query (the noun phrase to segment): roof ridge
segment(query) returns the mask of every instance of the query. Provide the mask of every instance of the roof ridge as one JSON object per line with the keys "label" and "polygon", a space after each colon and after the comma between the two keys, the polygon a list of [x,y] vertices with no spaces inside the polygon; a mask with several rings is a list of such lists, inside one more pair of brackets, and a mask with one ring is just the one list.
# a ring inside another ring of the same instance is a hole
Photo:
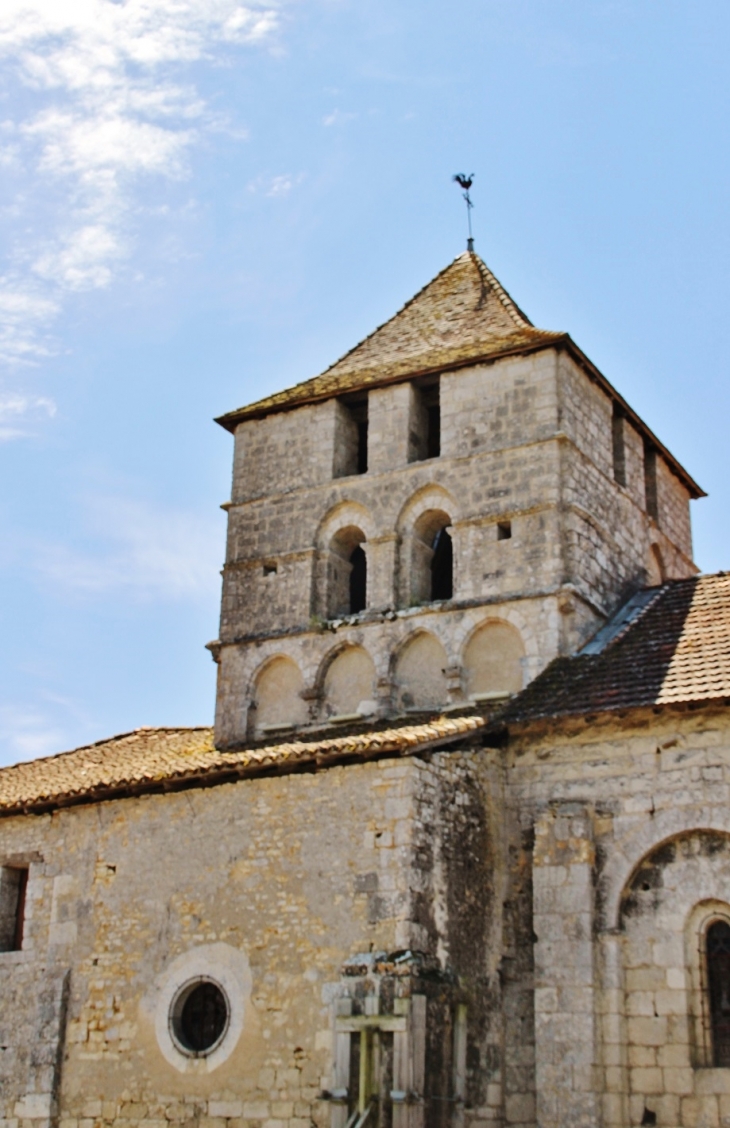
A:
{"label": "roof ridge", "polygon": [[479,272],[496,295],[505,309],[513,319],[518,327],[522,328],[526,325],[535,329],[534,324],[520,308],[503,285],[499,281],[479,255],[475,252],[465,252],[475,263]]}
{"label": "roof ridge", "polygon": [[[604,654],[641,620],[673,581],[666,581],[655,588],[641,588],[622,604],[616,610],[590,640],[576,654],[569,657],[600,656]],[[618,621],[616,632],[611,634],[611,623]],[[601,635],[607,636],[601,645]]]}
{"label": "roof ridge", "polygon": [[326,376],[329,372],[358,350],[385,327],[397,318],[407,309],[428,289],[460,260],[464,258],[470,252],[462,252],[452,260],[427,282],[409,299],[400,306],[395,313],[379,324],[369,333],[316,376],[309,379],[315,380],[322,376]]}
{"label": "roof ridge", "polygon": [[686,705],[730,700],[730,576],[722,572],[670,579],[655,588],[643,589],[650,596],[633,617],[622,622],[621,616],[635,597],[616,613],[618,630],[597,653],[587,649],[570,657],[556,659],[526,688],[505,713],[504,720],[509,724],[541,719],[621,711],[637,708]]}

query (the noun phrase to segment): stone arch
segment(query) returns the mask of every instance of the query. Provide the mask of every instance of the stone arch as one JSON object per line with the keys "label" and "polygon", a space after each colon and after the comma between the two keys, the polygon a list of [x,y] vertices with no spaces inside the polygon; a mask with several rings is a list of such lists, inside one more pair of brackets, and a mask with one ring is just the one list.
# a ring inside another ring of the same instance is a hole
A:
{"label": "stone arch", "polygon": [[720,807],[709,807],[689,806],[685,808],[666,809],[654,812],[651,820],[642,820],[638,826],[620,839],[615,840],[598,882],[598,900],[601,907],[601,927],[608,931],[618,929],[620,922],[620,907],[623,894],[645,857],[671,840],[692,833],[709,833],[716,832],[730,836],[730,811],[725,811]]}
{"label": "stone arch", "polygon": [[393,682],[398,710],[417,709],[437,709],[448,702],[448,685],[445,672],[449,664],[447,654],[442,644],[435,635],[427,631],[418,631],[407,638],[396,651],[393,662]]}
{"label": "stone arch", "polygon": [[399,606],[403,607],[452,598],[456,587],[458,555],[454,550],[453,523],[457,509],[455,501],[447,491],[439,486],[429,485],[419,490],[405,503],[396,525],[399,543],[397,589]]}
{"label": "stone arch", "polygon": [[471,700],[483,700],[496,699],[519,692],[523,686],[524,675],[525,645],[518,629],[504,619],[492,618],[478,625],[467,639],[463,650],[462,665],[465,695]]}
{"label": "stone arch", "polygon": [[647,586],[653,587],[659,586],[665,582],[666,578],[666,569],[662,553],[660,547],[654,542],[650,547],[647,556],[646,578]]}
{"label": "stone arch", "polygon": [[[650,894],[650,898],[643,898],[652,908],[656,908],[656,891],[662,888],[662,872],[682,858],[691,859],[693,852],[710,856],[718,855],[723,850],[727,856],[728,888],[730,888],[730,832],[723,830],[712,830],[697,827],[677,833],[658,843],[640,858],[630,874],[620,893],[618,927],[623,928],[627,920],[641,904],[643,895]],[[686,898],[694,905],[697,901],[709,899],[717,895],[695,882],[686,886]]]}
{"label": "stone arch", "polygon": [[322,709],[325,719],[340,716],[371,716],[377,711],[376,692],[376,669],[372,658],[364,647],[347,644],[330,652],[322,663],[318,683],[322,697]]}
{"label": "stone arch", "polygon": [[344,501],[333,507],[320,522],[315,539],[315,552],[314,603],[315,613],[326,619],[337,618],[364,610],[367,603],[368,572],[367,543],[374,531],[373,520],[368,510],[358,502]]}
{"label": "stone arch", "polygon": [[275,655],[267,660],[254,675],[251,697],[252,701],[249,711],[249,736],[265,736],[266,732],[290,726],[294,727],[306,723],[308,716],[307,706],[301,695],[305,684],[298,664],[287,655]]}
{"label": "stone arch", "polygon": [[396,522],[396,530],[401,536],[412,529],[420,515],[428,509],[442,509],[451,514],[453,520],[458,520],[460,516],[460,509],[454,496],[442,486],[431,483],[420,488],[405,502],[401,509]]}
{"label": "stone arch", "polygon": [[325,515],[320,522],[315,537],[315,548],[320,551],[327,548],[338,531],[349,526],[356,526],[362,530],[366,540],[372,539],[375,534],[374,522],[369,510],[361,503],[350,500],[345,500],[332,507]]}
{"label": "stone arch", "polygon": [[[645,1098],[645,1107],[653,1111],[652,1098],[657,1091],[645,1066],[660,1045],[665,1064],[682,1071],[693,1088],[696,1084],[695,1068],[730,1064],[730,1043],[727,1029],[722,1030],[722,1045],[718,1047],[717,1028],[713,1029],[706,945],[709,927],[722,921],[727,936],[730,932],[730,907],[725,899],[730,885],[730,833],[695,827],[660,842],[638,860],[621,892],[619,915],[625,995],[624,1010],[628,1016],[645,1016],[650,1021],[629,1021],[629,1039],[636,1050],[635,1060],[629,1063],[629,1090]],[[730,952],[723,968],[725,996],[730,988]],[[713,1087],[711,1077],[709,1086],[703,1084],[701,1092],[709,1097],[725,1090]],[[707,1123],[717,1123],[717,1116],[708,1118]],[[682,1089],[691,1097],[692,1087]]]}
{"label": "stone arch", "polygon": [[[730,1064],[730,1025],[728,1011],[728,995],[730,991],[730,905],[727,900],[709,899],[698,903],[690,917],[686,934],[692,1028],[693,1065],[703,1068],[728,1068]],[[717,936],[713,937],[718,931],[722,932],[721,951],[717,950]]]}

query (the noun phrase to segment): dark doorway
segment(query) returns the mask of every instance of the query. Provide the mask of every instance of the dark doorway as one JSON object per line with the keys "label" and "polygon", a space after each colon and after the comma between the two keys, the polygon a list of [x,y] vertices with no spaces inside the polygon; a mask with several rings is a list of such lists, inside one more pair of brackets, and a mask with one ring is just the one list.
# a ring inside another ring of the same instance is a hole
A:
{"label": "dark doorway", "polygon": [[357,544],[350,556],[351,569],[349,579],[350,613],[355,614],[365,609],[366,605],[367,571],[366,555],[362,547]]}
{"label": "dark doorway", "polygon": [[448,531],[444,528],[437,533],[433,543],[433,556],[431,562],[431,600],[442,600],[451,599],[453,594],[453,550],[452,541]]}
{"label": "dark doorway", "polygon": [[718,1067],[730,1067],[730,925],[724,921],[717,921],[708,928],[706,938],[706,946],[709,998],[712,1033],[713,1055],[713,1066]]}

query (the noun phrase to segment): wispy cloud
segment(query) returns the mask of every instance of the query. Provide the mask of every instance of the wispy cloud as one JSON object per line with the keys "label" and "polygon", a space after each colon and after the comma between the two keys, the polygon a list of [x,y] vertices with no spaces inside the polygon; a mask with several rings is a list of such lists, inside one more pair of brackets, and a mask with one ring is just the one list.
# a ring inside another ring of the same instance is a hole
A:
{"label": "wispy cloud", "polygon": [[[0,162],[16,185],[0,216],[13,223],[11,253],[0,280],[0,362],[29,362],[49,351],[48,329],[67,292],[108,287],[133,246],[133,222],[141,181],[152,176],[175,180],[186,176],[191,150],[208,131],[221,129],[221,120],[209,111],[195,84],[195,64],[217,63],[222,52],[268,42],[278,26],[278,0],[6,0],[0,9],[0,59],[7,104],[17,108],[0,125]],[[42,229],[32,225],[33,182],[44,195]]]}
{"label": "wispy cloud", "polygon": [[27,436],[32,432],[34,423],[43,418],[52,417],[56,411],[56,405],[50,398],[41,396],[23,395],[17,394],[0,394],[0,442]]}
{"label": "wispy cloud", "polygon": [[269,198],[283,198],[289,195],[294,188],[304,181],[304,173],[292,174],[287,173],[273,176],[260,176],[249,182],[248,190],[253,193],[262,193]]}
{"label": "wispy cloud", "polygon": [[27,760],[57,752],[63,747],[63,729],[40,710],[19,708],[9,705],[0,706],[0,763],[7,764],[23,760]]}
{"label": "wispy cloud", "polygon": [[355,113],[342,111],[336,107],[332,112],[326,115],[322,120],[323,125],[326,127],[338,126],[343,125],[357,117]]}
{"label": "wispy cloud", "polygon": [[109,497],[93,499],[89,504],[88,525],[97,546],[94,550],[80,550],[61,543],[36,542],[32,555],[33,567],[43,583],[62,587],[81,596],[95,596],[113,592],[126,593],[133,598],[164,600],[197,599],[217,595],[219,584],[218,570],[223,551],[222,531],[215,519],[184,511],[163,510],[140,502]]}

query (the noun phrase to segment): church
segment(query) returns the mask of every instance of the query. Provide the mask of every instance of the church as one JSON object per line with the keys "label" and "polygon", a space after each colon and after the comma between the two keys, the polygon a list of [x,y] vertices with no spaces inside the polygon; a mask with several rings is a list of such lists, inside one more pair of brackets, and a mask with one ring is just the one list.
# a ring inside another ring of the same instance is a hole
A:
{"label": "church", "polygon": [[690,503],[704,492],[567,333],[537,329],[473,250],[457,257],[396,314],[323,374],[216,420],[235,437],[219,637],[208,645],[218,670],[215,728],[136,730],[86,747],[0,770],[0,1128],[698,1128],[730,1126],[730,574],[700,575],[692,559]]}

